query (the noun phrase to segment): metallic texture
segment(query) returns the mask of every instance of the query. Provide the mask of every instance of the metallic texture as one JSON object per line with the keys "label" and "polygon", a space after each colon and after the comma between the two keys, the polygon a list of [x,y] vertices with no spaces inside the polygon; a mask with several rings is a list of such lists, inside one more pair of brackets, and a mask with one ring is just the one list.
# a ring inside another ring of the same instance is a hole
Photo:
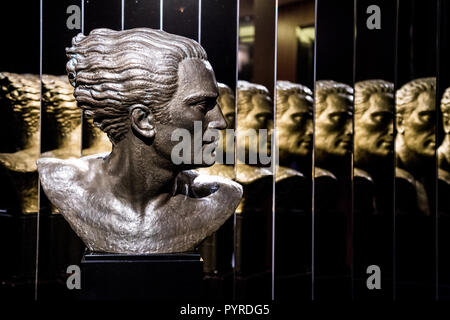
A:
{"label": "metallic texture", "polygon": [[76,100],[73,95],[73,88],[68,81],[66,76],[62,76],[42,75],[43,99],[43,108],[47,119],[46,124],[49,130],[53,135],[47,139],[55,139],[51,142],[56,148],[50,151],[43,152],[40,157],[54,157],[63,159],[72,158],[77,158],[81,156],[81,111],[77,106]]}
{"label": "metallic texture", "polygon": [[[396,201],[400,211],[411,211],[411,203],[415,201],[414,210],[419,214],[427,216],[431,214],[430,208],[433,208],[433,197],[430,192],[434,187],[435,182],[436,126],[435,120],[436,108],[436,77],[414,79],[404,85],[396,91],[396,121],[397,131],[395,148],[396,156],[396,172],[397,186]],[[414,190],[411,195],[406,193],[408,189]],[[409,209],[403,210],[403,205]]]}
{"label": "metallic texture", "polygon": [[39,143],[40,95],[40,81],[39,76],[28,74],[18,74],[3,72],[0,75],[0,94],[2,133],[4,141],[0,155],[0,163],[2,168],[2,172],[7,181],[14,191],[14,196],[15,200],[9,199],[2,199],[2,205],[9,209],[23,213],[34,213],[38,211],[38,177],[36,165],[36,161],[39,155]]}
{"label": "metallic texture", "polygon": [[[171,140],[171,135],[174,130],[182,128],[194,136],[194,121],[202,121],[204,137],[211,130],[226,129],[226,122],[216,102],[218,89],[214,74],[203,48],[193,40],[149,28],[139,28],[122,31],[95,29],[87,36],[80,34],[73,39],[72,47],[67,49],[69,60],[67,68],[77,103],[101,130],[107,134],[113,145],[111,153],[74,159],[41,158],[37,163],[43,189],[50,200],[58,209],[90,250],[115,253],[134,253],[139,254],[180,252],[192,249],[221,226],[234,211],[242,197],[242,186],[228,179],[194,173],[191,169],[209,165],[205,163],[174,165],[170,151],[180,142]],[[214,141],[203,142],[202,149]],[[195,160],[193,147],[190,158]]]}

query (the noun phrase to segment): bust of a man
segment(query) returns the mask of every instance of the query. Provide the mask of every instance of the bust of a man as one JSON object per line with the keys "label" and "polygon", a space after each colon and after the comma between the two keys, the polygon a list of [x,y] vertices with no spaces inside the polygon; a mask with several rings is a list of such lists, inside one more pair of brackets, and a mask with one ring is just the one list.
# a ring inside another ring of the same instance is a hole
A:
{"label": "bust of a man", "polygon": [[[409,184],[416,193],[417,204],[416,209],[423,214],[427,215],[431,214],[430,199],[434,196],[430,193],[433,188],[435,180],[436,125],[435,121],[436,117],[436,78],[418,78],[407,83],[397,90],[396,97],[396,122],[397,126],[396,147],[397,166],[396,171],[396,178],[405,182],[396,186],[404,191]],[[412,203],[411,199],[406,199],[408,203]],[[400,186],[405,185],[405,188]]]}
{"label": "bust of a man", "polygon": [[276,94],[277,100],[277,128],[280,165],[288,166],[294,161],[301,162],[306,162],[307,167],[311,165],[311,158],[313,143],[313,123],[312,119],[313,99],[313,95],[311,90],[305,86],[287,81],[277,81],[277,90]]}
{"label": "bust of a man", "polygon": [[19,74],[3,72],[0,75],[0,120],[1,124],[2,148],[0,155],[1,178],[5,185],[4,191],[0,198],[0,206],[4,210],[23,213],[38,213],[38,178],[36,162],[39,156],[39,139],[40,133],[39,129],[40,111],[40,81],[39,76],[30,74]]}
{"label": "bust of a man", "polygon": [[316,89],[315,93],[316,105],[316,112],[315,116],[316,120],[315,137],[315,162],[317,166],[329,171],[337,176],[340,172],[342,163],[351,155],[353,134],[352,124],[353,114],[353,90],[349,85],[331,80],[322,80],[316,82]]}
{"label": "bust of a man", "polygon": [[[221,130],[217,149],[221,149],[222,153],[217,153],[222,156],[216,159],[216,163],[210,167],[205,167],[197,169],[198,172],[223,177],[230,179],[235,179],[234,164],[234,135],[227,135],[225,130]],[[218,82],[219,93],[218,104],[226,120],[227,125],[226,129],[235,129],[235,99],[234,94],[230,87],[225,84]]]}
{"label": "bust of a man", "polygon": [[439,169],[441,170],[439,176],[444,179],[450,184],[450,88],[447,88],[444,93],[443,97],[442,97],[440,106],[442,115],[443,128],[445,135],[444,139],[438,149],[438,161]]}
{"label": "bust of a man", "polygon": [[[67,67],[70,82],[75,87],[74,94],[78,104],[108,136],[113,145],[111,153],[104,157],[94,156],[66,160],[46,158],[38,160],[38,168],[43,188],[49,199],[59,210],[90,250],[117,253],[135,253],[139,254],[180,252],[193,249],[199,242],[218,229],[235,210],[242,195],[242,186],[227,179],[202,175],[187,170],[208,164],[177,163],[173,161],[172,150],[179,142],[172,139],[172,133],[179,128],[190,132],[191,142],[194,146],[194,121],[201,121],[202,137],[215,130],[225,129],[226,123],[216,102],[218,90],[214,74],[203,48],[195,41],[158,30],[140,28],[122,31],[95,29],[87,36],[80,34],[73,39],[72,47],[67,49],[69,60]],[[201,144],[202,150],[214,143],[214,138]],[[194,160],[194,147],[189,155]]]}
{"label": "bust of a man", "polygon": [[355,209],[368,213],[377,213],[388,212],[392,209],[393,180],[392,175],[394,159],[394,87],[393,83],[379,79],[370,79],[355,83],[354,100],[355,119],[354,124],[354,161]]}
{"label": "bust of a man", "polygon": [[49,132],[54,140],[52,150],[44,152],[40,157],[53,157],[65,159],[70,158],[78,158],[81,154],[81,111],[77,106],[76,100],[73,95],[73,88],[70,84],[66,76],[43,75],[42,79],[43,85],[43,104],[48,127],[53,129]]}

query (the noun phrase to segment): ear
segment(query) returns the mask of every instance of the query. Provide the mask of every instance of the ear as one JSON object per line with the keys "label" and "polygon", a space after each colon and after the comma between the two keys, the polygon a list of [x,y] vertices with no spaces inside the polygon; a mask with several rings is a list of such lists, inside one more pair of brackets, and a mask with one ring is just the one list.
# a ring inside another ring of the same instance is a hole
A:
{"label": "ear", "polygon": [[404,132],[404,119],[403,115],[399,114],[397,114],[396,117],[396,121],[397,131],[399,134],[403,134]]}
{"label": "ear", "polygon": [[142,105],[138,105],[133,107],[130,113],[131,125],[133,129],[146,138],[153,138],[156,133],[154,122],[154,116],[148,108]]}
{"label": "ear", "polygon": [[443,123],[444,131],[446,134],[450,134],[450,116],[445,114],[443,116]]}

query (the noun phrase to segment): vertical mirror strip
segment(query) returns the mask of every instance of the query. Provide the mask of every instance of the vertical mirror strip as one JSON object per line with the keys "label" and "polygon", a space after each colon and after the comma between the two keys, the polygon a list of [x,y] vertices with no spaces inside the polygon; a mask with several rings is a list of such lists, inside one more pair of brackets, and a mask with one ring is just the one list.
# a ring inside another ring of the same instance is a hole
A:
{"label": "vertical mirror strip", "polygon": [[438,173],[437,192],[437,238],[438,244],[437,257],[438,287],[437,298],[440,300],[450,300],[450,261],[448,253],[450,249],[450,199],[448,195],[450,191],[450,165],[450,72],[449,70],[450,66],[448,57],[450,54],[450,5],[448,1],[440,0],[438,3],[438,25],[437,80],[436,106],[438,110],[437,125],[438,145],[437,154]]}
{"label": "vertical mirror strip", "polygon": [[343,1],[317,0],[316,29],[316,63],[314,147],[314,299],[350,299],[352,295],[352,258],[353,254],[352,239],[353,207],[352,198],[353,86],[354,0]]}
{"label": "vertical mirror strip", "polygon": [[235,300],[242,300],[251,298],[258,299],[272,299],[272,227],[273,211],[272,202],[274,182],[270,152],[271,148],[270,140],[272,135],[274,114],[274,91],[276,22],[276,1],[252,0],[239,0],[239,28],[237,106],[236,145],[236,159],[235,169],[236,181],[242,185],[244,190],[243,198],[236,211],[235,234]]}
{"label": "vertical mirror strip", "polygon": [[394,119],[395,99],[394,95],[396,28],[396,3],[388,0],[367,1],[363,0],[356,0],[355,60],[354,115],[354,166],[353,170],[354,192],[354,224],[353,228],[354,266],[354,298],[358,300],[375,299],[392,300],[393,286],[393,222],[394,212],[393,208],[394,192]]}
{"label": "vertical mirror strip", "polygon": [[398,0],[398,23],[396,103],[396,139],[395,143],[396,159],[395,204],[395,255],[396,299],[434,299],[436,292],[436,156],[436,118],[437,114],[436,103],[436,39],[437,1],[412,0],[412,1]]}
{"label": "vertical mirror strip", "polygon": [[[227,123],[228,135],[226,130],[220,131],[219,146],[216,152],[216,163],[210,167],[198,169],[200,173],[218,176],[235,180],[234,167],[234,134],[236,114],[235,110],[237,59],[236,51],[237,27],[237,1],[224,2],[219,0],[211,0],[209,1],[199,1],[199,42],[206,51],[218,83],[219,95],[217,102]],[[203,241],[199,248],[204,262],[204,278],[205,296],[212,300],[233,300],[234,216],[233,214],[217,231]]]}
{"label": "vertical mirror strip", "polygon": [[[40,1],[33,1],[25,10],[22,2],[4,2],[0,14],[0,22],[4,43],[2,57],[0,64],[0,137],[0,233],[2,258],[0,265],[0,295],[1,299],[30,300],[35,299],[37,258],[36,247],[38,227],[38,177],[35,161],[39,155],[40,91]],[[22,27],[25,20],[29,28]]]}
{"label": "vertical mirror strip", "polygon": [[315,10],[315,0],[305,1],[280,2],[278,9],[277,40],[276,122],[276,128],[278,143],[279,165],[276,177],[275,198],[275,259],[274,263],[275,277],[275,301],[298,300],[310,300],[312,293],[312,263],[311,259],[312,241],[312,181],[313,122],[314,76]]}
{"label": "vertical mirror strip", "polygon": [[[73,88],[69,81],[66,71],[67,58],[65,49],[71,46],[72,38],[81,32],[81,0],[66,0],[53,3],[51,1],[43,0],[42,23],[42,62],[41,85],[42,90],[41,109],[41,129],[40,158],[67,159],[81,157],[81,111],[78,107],[73,94]],[[58,211],[48,200],[45,194],[41,188],[40,193],[39,246],[38,295],[39,300],[56,298],[61,299],[74,297],[74,292],[68,291],[65,284],[67,276],[66,269],[70,265],[79,263],[84,246],[82,242],[72,230],[67,222]]]}

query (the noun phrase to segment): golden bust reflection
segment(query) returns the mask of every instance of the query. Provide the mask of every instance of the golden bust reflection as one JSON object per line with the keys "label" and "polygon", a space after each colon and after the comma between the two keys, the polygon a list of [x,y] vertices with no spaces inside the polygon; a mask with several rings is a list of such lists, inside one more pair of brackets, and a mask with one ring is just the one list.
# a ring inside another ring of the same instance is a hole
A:
{"label": "golden bust reflection", "polygon": [[5,142],[0,154],[0,162],[2,166],[2,173],[5,184],[11,185],[8,191],[15,193],[10,195],[2,194],[2,205],[7,210],[19,211],[23,213],[34,213],[38,211],[38,177],[36,163],[39,153],[39,131],[40,109],[40,76],[28,74],[18,74],[3,72],[0,76],[0,89],[2,132]]}
{"label": "golden bust reflection", "polygon": [[313,123],[312,119],[313,103],[313,98],[312,91],[305,86],[287,81],[277,81],[277,90],[276,94],[277,100],[277,116],[276,121],[277,127],[279,154],[280,165],[286,164],[299,158],[303,158],[311,155],[313,143]]}
{"label": "golden bust reflection", "polygon": [[439,174],[439,178],[445,181],[450,185],[450,88],[447,88],[444,93],[443,97],[442,97],[440,106],[442,115],[443,128],[445,135],[443,140],[440,146],[439,146],[437,154],[438,158]]}

